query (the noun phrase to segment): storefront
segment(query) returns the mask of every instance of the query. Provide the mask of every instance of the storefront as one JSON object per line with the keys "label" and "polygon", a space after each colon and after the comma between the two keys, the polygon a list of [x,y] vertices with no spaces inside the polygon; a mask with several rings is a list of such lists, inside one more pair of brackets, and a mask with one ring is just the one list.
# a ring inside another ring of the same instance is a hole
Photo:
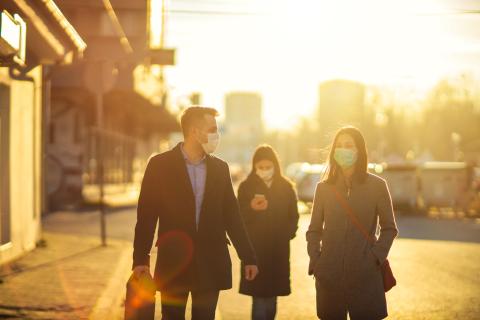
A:
{"label": "storefront", "polygon": [[41,237],[41,216],[43,201],[43,182],[44,114],[49,102],[48,66],[54,64],[68,63],[80,55],[85,48],[85,44],[53,1],[28,1],[12,0],[1,2],[0,7],[1,20],[0,25],[0,178],[0,264],[16,259],[24,253],[34,248]]}

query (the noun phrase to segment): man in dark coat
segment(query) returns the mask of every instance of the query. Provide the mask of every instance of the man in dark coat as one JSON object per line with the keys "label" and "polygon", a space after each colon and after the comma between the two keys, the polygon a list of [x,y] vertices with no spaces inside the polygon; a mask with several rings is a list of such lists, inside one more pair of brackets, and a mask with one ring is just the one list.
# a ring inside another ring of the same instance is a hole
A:
{"label": "man in dark coat", "polygon": [[219,291],[232,288],[231,262],[227,246],[230,238],[245,268],[244,272],[246,279],[253,280],[258,272],[255,254],[245,229],[233,189],[228,164],[211,155],[219,141],[215,117],[219,114],[215,109],[200,107],[190,107],[183,114],[181,119],[184,141],[171,150],[151,158],[147,166],[142,183],[137,212],[137,223],[135,229],[133,268],[135,277],[149,276],[150,252],[156,227],[158,221],[158,234],[156,244],[158,250],[154,276],[157,290],[161,292],[162,319],[184,319],[186,304],[189,292],[192,296],[192,319],[214,319]]}

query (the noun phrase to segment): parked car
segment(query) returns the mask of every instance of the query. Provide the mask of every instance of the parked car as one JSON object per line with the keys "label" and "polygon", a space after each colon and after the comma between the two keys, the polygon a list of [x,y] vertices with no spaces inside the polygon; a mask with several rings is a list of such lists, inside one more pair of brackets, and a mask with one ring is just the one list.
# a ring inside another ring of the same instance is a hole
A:
{"label": "parked car", "polygon": [[325,165],[321,164],[309,164],[307,163],[302,166],[300,171],[296,175],[294,181],[296,182],[298,199],[303,202],[307,203],[311,203],[313,200],[316,187],[322,176],[326,167]]}
{"label": "parked car", "polygon": [[[425,212],[433,208],[448,208],[458,212],[461,211],[471,216],[480,215],[480,169],[470,167],[464,162],[427,162],[423,165],[403,164],[379,164],[371,163],[367,166],[369,171],[382,177],[387,181],[392,198],[394,208],[402,212]],[[295,170],[292,169],[290,178],[296,183],[298,199],[309,206],[313,201],[316,186],[323,176],[326,166],[322,164],[301,163],[295,165]]]}
{"label": "parked car", "polygon": [[446,207],[456,210],[463,210],[462,199],[467,194],[470,187],[469,183],[471,171],[465,162],[427,162],[421,167],[420,174],[420,179],[421,183],[420,190],[422,205],[425,209],[435,207],[439,208]]}
{"label": "parked car", "polygon": [[394,208],[404,212],[413,212],[417,209],[419,186],[418,169],[416,165],[412,164],[383,164],[376,168],[375,173],[382,177],[387,181]]}
{"label": "parked car", "polygon": [[290,164],[286,167],[285,174],[285,175],[293,181],[297,182],[300,177],[304,174],[305,170],[311,166],[310,163],[306,162],[295,162]]}
{"label": "parked car", "polygon": [[466,211],[469,216],[473,216],[480,217],[480,167],[474,167],[472,171],[472,179],[471,186],[469,194],[467,198]]}
{"label": "parked car", "polygon": [[[312,164],[304,163],[298,172],[293,180],[296,182],[297,190],[298,197],[300,201],[307,203],[313,202],[313,200],[317,183],[321,180],[324,174],[326,168],[326,164]],[[378,172],[380,168],[378,164],[370,163],[368,166],[368,170],[371,172]]]}

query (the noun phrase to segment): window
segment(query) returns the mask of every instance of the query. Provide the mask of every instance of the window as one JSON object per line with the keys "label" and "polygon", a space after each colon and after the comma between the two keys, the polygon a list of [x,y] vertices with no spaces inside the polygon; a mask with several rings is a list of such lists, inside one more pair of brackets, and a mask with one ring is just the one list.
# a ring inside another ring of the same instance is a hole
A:
{"label": "window", "polygon": [[50,122],[49,129],[49,143],[51,144],[55,144],[55,123],[52,122],[54,121]]}

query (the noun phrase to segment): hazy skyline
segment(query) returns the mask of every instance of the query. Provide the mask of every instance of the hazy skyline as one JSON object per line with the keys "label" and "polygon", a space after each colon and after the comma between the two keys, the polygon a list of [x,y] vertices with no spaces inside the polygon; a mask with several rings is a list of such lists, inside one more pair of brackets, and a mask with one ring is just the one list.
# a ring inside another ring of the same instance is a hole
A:
{"label": "hazy skyline", "polygon": [[283,0],[228,0],[218,1],[169,0],[168,7],[166,46],[177,48],[177,65],[166,69],[167,81],[174,95],[184,95],[194,91],[202,92],[203,103],[223,109],[225,93],[236,91],[252,91],[262,93],[264,105],[264,117],[268,127],[287,128],[295,123],[299,116],[311,114],[317,104],[319,83],[329,79],[344,78],[382,86],[393,86],[421,92],[426,90],[442,77],[467,72],[477,77],[480,73],[480,6],[477,1],[454,0],[430,1],[385,1],[371,0],[359,2],[352,0],[331,1]]}

